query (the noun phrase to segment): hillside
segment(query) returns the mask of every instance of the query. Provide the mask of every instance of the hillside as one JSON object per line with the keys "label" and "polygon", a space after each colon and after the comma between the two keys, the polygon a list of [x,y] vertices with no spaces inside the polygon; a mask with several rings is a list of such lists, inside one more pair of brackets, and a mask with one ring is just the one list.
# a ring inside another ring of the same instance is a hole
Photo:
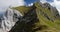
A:
{"label": "hillside", "polygon": [[46,3],[42,4],[37,2],[32,5],[34,6],[29,7],[23,6],[11,8],[14,9],[15,9],[21,12],[24,16],[21,18],[19,18],[19,22],[18,20],[13,28],[12,26],[12,29],[8,32],[60,32],[60,17],[58,12],[56,8],[51,6],[49,3]]}
{"label": "hillside", "polygon": [[15,7],[11,8],[19,11],[21,11],[19,12],[23,14],[23,15],[28,12],[28,11],[32,9],[31,7],[21,6],[17,7]]}

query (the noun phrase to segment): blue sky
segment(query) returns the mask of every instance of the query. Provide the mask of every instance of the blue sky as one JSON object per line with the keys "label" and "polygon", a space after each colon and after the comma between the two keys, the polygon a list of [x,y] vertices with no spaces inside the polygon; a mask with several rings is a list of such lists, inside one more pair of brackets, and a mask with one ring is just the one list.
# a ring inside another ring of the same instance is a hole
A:
{"label": "blue sky", "polygon": [[53,0],[47,0],[45,1],[51,2],[55,1]]}
{"label": "blue sky", "polygon": [[[24,0],[27,6],[28,4],[30,7],[30,3],[32,6],[32,3],[37,2],[35,1],[39,1],[37,0]],[[40,0],[42,2],[49,2],[50,3],[55,1],[53,0]]]}
{"label": "blue sky", "polygon": [[38,0],[24,0],[27,4],[33,3]]}
{"label": "blue sky", "polygon": [[[28,4],[31,5],[29,4],[33,5],[30,3],[33,3],[39,0],[24,0],[27,6]],[[41,0],[43,3],[45,1],[49,2],[53,2],[55,0]]]}
{"label": "blue sky", "polygon": [[[33,3],[37,1],[38,0],[23,0],[28,4]],[[48,2],[53,2],[53,0],[45,0]]]}

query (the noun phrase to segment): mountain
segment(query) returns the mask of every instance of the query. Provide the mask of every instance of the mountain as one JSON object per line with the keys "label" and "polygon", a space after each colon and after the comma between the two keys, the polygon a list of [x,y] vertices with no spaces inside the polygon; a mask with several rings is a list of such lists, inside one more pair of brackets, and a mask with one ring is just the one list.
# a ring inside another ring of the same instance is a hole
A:
{"label": "mountain", "polygon": [[12,7],[8,7],[10,8],[6,9],[6,13],[5,11],[4,13],[0,15],[0,32],[60,32],[60,16],[56,8],[52,6],[48,3],[41,4],[43,3],[40,2],[36,2],[32,5],[34,6],[26,6]]}
{"label": "mountain", "polygon": [[0,15],[1,16],[0,19],[0,32],[7,32],[11,30],[11,29],[15,24],[18,20],[18,18],[21,18],[23,16],[19,11],[9,8],[6,10],[7,11],[3,13],[5,14]]}
{"label": "mountain", "polygon": [[34,6],[28,6],[30,7],[26,6],[22,6],[16,7],[11,8],[18,11],[23,15],[22,17],[18,17],[18,20],[9,32],[60,32],[60,16],[56,8],[52,6],[48,3],[45,3],[43,4],[39,2],[36,2],[32,5]]}

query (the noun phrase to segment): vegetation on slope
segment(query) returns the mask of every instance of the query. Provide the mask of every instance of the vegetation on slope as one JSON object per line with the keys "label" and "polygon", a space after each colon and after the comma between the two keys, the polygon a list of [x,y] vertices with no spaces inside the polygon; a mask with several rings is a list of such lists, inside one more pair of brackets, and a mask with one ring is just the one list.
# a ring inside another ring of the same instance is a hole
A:
{"label": "vegetation on slope", "polygon": [[[40,21],[40,23],[44,24],[44,25],[48,26],[50,28],[50,30],[52,30],[51,32],[59,32],[60,29],[58,26],[56,27],[56,25],[57,23],[56,23],[57,22],[56,19],[54,20],[54,16],[48,8],[43,8],[39,5],[39,3],[35,3],[36,6],[37,7],[36,12],[39,19]],[[59,29],[57,29],[58,27]],[[52,28],[53,28],[53,31]],[[38,25],[39,26],[39,24]],[[59,22],[59,21],[58,21]],[[39,23],[39,22],[38,23]],[[41,25],[41,24],[40,25]],[[55,30],[54,29],[55,29]],[[48,30],[47,31],[48,31]],[[58,30],[58,31],[57,31]]]}
{"label": "vegetation on slope", "polygon": [[[21,12],[24,16],[23,15],[22,19],[19,19],[19,20],[16,24],[11,30],[10,32],[59,32],[60,30],[60,17],[58,13],[59,12],[55,12],[57,11],[55,8],[56,11],[53,11],[54,8],[51,9],[52,6],[47,6],[46,8],[46,5],[50,5],[48,3],[44,4],[41,4],[37,2],[35,3],[34,4],[32,7],[28,7],[22,6],[14,8],[15,9]],[[43,5],[45,6],[42,6]],[[53,12],[53,13],[52,14],[52,12]]]}
{"label": "vegetation on slope", "polygon": [[28,11],[32,9],[31,7],[21,6],[17,7],[15,7],[11,8],[19,11],[21,11],[19,12],[23,14],[21,15],[23,15],[28,12]]}

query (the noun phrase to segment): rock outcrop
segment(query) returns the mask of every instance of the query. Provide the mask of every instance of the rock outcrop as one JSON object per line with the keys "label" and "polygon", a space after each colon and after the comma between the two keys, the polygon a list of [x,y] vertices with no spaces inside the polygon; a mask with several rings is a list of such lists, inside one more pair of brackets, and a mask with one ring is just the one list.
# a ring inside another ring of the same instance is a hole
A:
{"label": "rock outcrop", "polygon": [[3,19],[2,17],[0,23],[1,28],[0,29],[1,29],[0,32],[6,32],[10,31],[10,30],[15,24],[18,20],[18,18],[23,16],[19,11],[11,9],[12,8],[8,8],[3,16],[2,15]]}

